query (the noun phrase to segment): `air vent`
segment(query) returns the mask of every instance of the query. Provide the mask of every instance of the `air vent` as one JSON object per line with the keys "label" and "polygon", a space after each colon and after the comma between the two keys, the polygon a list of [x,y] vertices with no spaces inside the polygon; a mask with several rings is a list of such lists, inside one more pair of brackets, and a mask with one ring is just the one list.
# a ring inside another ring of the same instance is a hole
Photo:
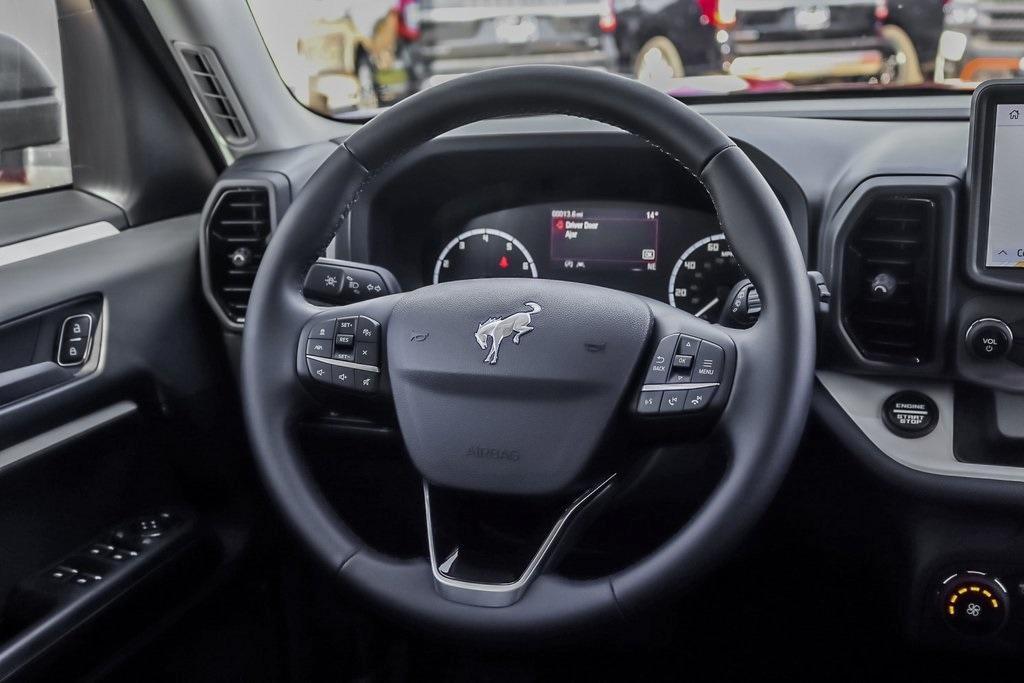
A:
{"label": "air vent", "polygon": [[843,281],[843,323],[854,344],[863,356],[869,360],[914,366],[927,362],[934,352],[934,319],[936,303],[935,269],[939,206],[931,197],[898,194],[870,196],[847,233],[842,263]]}
{"label": "air vent", "polygon": [[201,48],[180,43],[176,43],[183,67],[196,97],[217,130],[226,141],[233,145],[247,145],[252,143],[254,139],[252,128],[248,121],[226,74],[213,51],[208,48]]}
{"label": "air vent", "polygon": [[272,210],[268,188],[256,186],[239,186],[220,190],[210,212],[206,229],[206,266],[211,299],[232,324],[243,325],[254,279],[272,229]]}

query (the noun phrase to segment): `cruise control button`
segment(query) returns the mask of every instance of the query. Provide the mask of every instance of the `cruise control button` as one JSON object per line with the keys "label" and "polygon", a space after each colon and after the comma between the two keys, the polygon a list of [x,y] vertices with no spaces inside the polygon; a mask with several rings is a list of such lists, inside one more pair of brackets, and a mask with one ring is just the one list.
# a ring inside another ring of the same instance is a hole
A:
{"label": "cruise control button", "polygon": [[336,334],[335,337],[335,345],[343,347],[349,347],[353,346],[354,340],[354,334]]}
{"label": "cruise control button", "polygon": [[376,343],[356,342],[354,349],[355,362],[361,364],[374,366],[378,365],[378,346]]}
{"label": "cruise control button", "polygon": [[311,339],[331,339],[334,335],[334,321],[326,321],[315,324],[310,332],[309,337]]}
{"label": "cruise control button", "polygon": [[335,348],[334,352],[331,357],[335,360],[347,362],[355,362],[355,354],[353,348],[345,348]]}
{"label": "cruise control button", "polygon": [[[664,384],[668,377],[678,335],[673,334],[663,338],[659,343],[646,373],[645,384]],[[658,411],[656,403],[654,412]]]}
{"label": "cruise control button", "polygon": [[696,355],[702,340],[686,335],[679,335],[679,343],[676,353],[680,355]]}
{"label": "cruise control button", "polygon": [[318,381],[326,383],[331,383],[332,371],[332,366],[322,361],[311,358],[307,358],[307,367],[311,377]]}
{"label": "cruise control button", "polygon": [[357,317],[351,317],[339,318],[336,322],[336,329],[335,333],[339,335],[344,334],[354,334],[356,329],[356,323]]}
{"label": "cruise control button", "polygon": [[355,389],[364,392],[376,392],[379,386],[379,373],[363,370],[353,370]]}
{"label": "cruise control button", "polygon": [[360,342],[375,342],[379,340],[379,330],[380,326],[378,322],[364,316],[360,316],[357,320],[355,334],[355,339]]}
{"label": "cruise control button", "polygon": [[307,341],[306,355],[324,358],[330,358],[332,354],[331,342],[329,340],[315,339],[311,339]]}
{"label": "cruise control button", "polygon": [[656,414],[659,410],[661,399],[661,392],[653,391],[641,392],[637,406],[637,412],[641,414]]}
{"label": "cruise control button", "polygon": [[660,413],[673,413],[684,411],[684,406],[688,392],[685,390],[672,390],[663,392],[660,405]]}
{"label": "cruise control button", "polygon": [[713,397],[716,389],[715,387],[709,387],[698,389],[692,389],[687,392],[684,408],[684,412],[693,412],[703,410]]}
{"label": "cruise control button", "polygon": [[692,376],[694,382],[720,382],[722,377],[724,361],[724,351],[721,347],[707,341],[703,341],[695,358]]}

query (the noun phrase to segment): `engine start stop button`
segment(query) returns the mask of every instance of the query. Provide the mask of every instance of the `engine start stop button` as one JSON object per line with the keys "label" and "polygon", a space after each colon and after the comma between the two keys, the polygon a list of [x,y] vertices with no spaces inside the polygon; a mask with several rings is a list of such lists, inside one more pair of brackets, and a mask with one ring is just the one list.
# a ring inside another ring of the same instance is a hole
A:
{"label": "engine start stop button", "polygon": [[900,436],[908,438],[917,438],[928,434],[934,429],[938,421],[938,409],[935,403],[925,394],[915,391],[903,391],[892,395],[885,402],[883,406],[883,416],[886,424],[891,431]]}

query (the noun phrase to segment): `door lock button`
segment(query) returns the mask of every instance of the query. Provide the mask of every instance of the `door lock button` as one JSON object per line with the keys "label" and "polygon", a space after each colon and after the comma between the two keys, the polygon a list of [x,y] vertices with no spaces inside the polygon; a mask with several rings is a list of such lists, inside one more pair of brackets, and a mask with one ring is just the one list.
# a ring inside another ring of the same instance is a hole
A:
{"label": "door lock button", "polygon": [[58,364],[65,367],[81,365],[86,361],[91,347],[93,320],[91,314],[78,314],[66,318],[62,325],[58,345]]}

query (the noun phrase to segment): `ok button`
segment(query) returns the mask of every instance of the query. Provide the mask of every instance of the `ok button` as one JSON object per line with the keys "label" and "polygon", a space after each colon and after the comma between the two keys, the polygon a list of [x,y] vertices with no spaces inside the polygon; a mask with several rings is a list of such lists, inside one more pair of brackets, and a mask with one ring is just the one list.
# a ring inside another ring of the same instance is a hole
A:
{"label": "ok button", "polygon": [[693,363],[692,378],[693,382],[720,382],[722,377],[724,361],[724,351],[722,347],[707,341],[702,341]]}

